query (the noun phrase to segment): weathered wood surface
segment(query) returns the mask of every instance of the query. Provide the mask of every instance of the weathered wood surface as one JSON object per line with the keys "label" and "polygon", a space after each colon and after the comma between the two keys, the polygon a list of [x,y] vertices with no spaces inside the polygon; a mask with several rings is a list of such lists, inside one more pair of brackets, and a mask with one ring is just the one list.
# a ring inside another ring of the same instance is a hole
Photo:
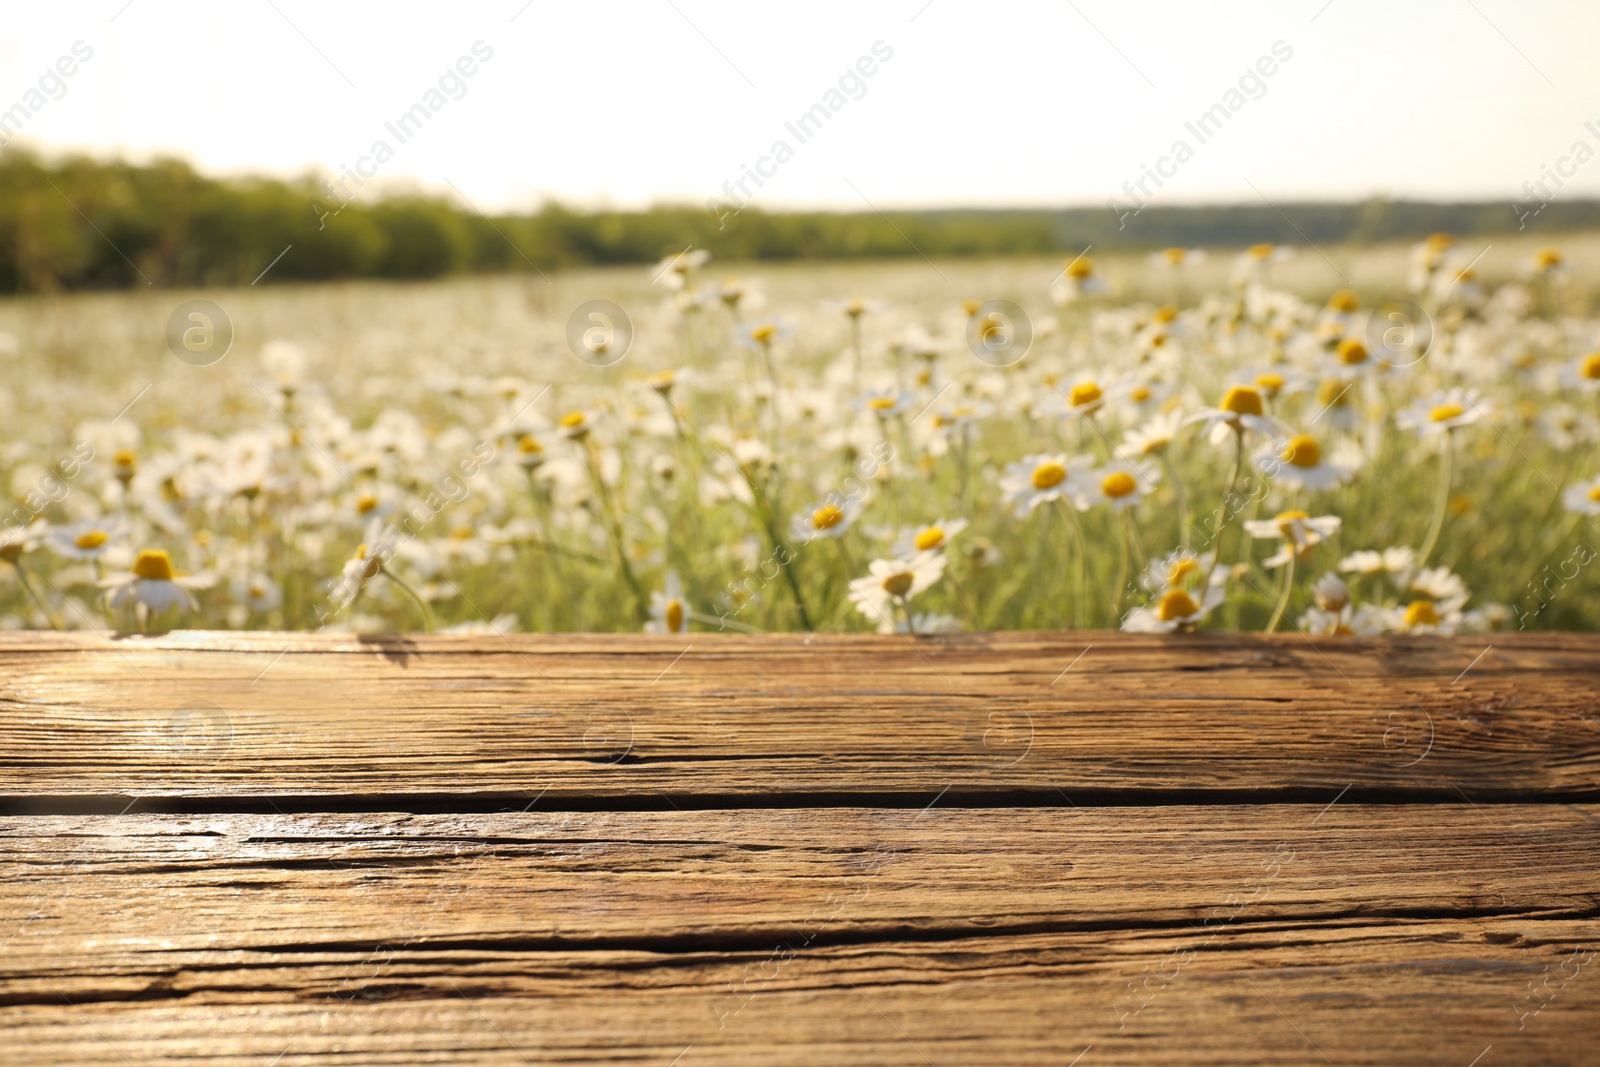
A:
{"label": "weathered wood surface", "polygon": [[411,807],[424,796],[664,806],[688,798],[858,797],[1023,791],[1099,802],[1126,794],[1277,791],[1308,802],[1332,789],[1477,801],[1547,795],[1600,800],[1600,641],[1553,634],[1401,640],[1002,634],[931,638],[648,636],[364,639],[335,635],[217,634],[110,640],[92,635],[0,638],[0,797],[285,797],[353,797]]}
{"label": "weathered wood surface", "polygon": [[180,634],[115,640],[73,635],[0,635],[0,1046],[15,1063],[307,1064],[311,1063],[944,1064],[1594,1064],[1600,1054],[1600,639],[1547,635],[1408,642],[1020,634],[947,639],[642,637],[363,640],[341,635]]}

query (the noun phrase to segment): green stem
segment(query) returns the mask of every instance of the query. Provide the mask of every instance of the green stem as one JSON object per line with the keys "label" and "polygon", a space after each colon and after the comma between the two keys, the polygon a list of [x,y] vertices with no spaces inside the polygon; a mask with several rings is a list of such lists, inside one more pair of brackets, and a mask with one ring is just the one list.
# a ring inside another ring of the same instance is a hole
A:
{"label": "green stem", "polygon": [[17,573],[20,583],[42,612],[52,629],[59,632],[61,628],[57,623],[28,578],[24,569],[19,561],[13,563]]}
{"label": "green stem", "polygon": [[425,632],[432,633],[434,628],[434,622],[431,610],[425,601],[415,589],[384,565],[380,565],[379,570],[412,599],[420,610],[423,620]]}
{"label": "green stem", "polygon": [[1234,464],[1230,478],[1218,509],[1215,525],[1212,560],[1200,587],[1203,596],[1210,588],[1210,581],[1222,554],[1222,537],[1232,513],[1229,505],[1243,468],[1244,452],[1244,433],[1242,427],[1234,426],[1236,448]]}
{"label": "green stem", "polygon": [[1292,595],[1298,547],[1292,540],[1286,546],[1289,556],[1286,567],[1282,593],[1267,627],[1265,632],[1270,634],[1275,632],[1287,609]]}
{"label": "green stem", "polygon": [[1441,472],[1439,492],[1433,519],[1427,538],[1419,551],[1417,568],[1425,567],[1436,545],[1442,530],[1446,514],[1453,475],[1453,440],[1450,431],[1446,431],[1441,448]]}
{"label": "green stem", "polygon": [[859,394],[861,390],[862,358],[862,339],[861,322],[859,316],[851,316],[851,332],[853,361],[852,380],[852,394]]}
{"label": "green stem", "polygon": [[648,598],[628,559],[620,521],[600,468],[597,450],[592,441],[587,441],[585,450],[589,463],[590,473],[600,500],[604,518],[609,528],[622,573],[634,597],[637,617],[641,622],[649,618]]}
{"label": "green stem", "polygon": [[1113,624],[1118,624],[1122,615],[1122,606],[1125,599],[1131,556],[1131,522],[1127,512],[1123,511],[1119,515],[1123,529],[1121,544],[1119,567],[1111,601]]}
{"label": "green stem", "polygon": [[1076,552],[1076,566],[1072,621],[1074,630],[1083,628],[1083,606],[1086,595],[1086,544],[1081,522],[1076,507],[1064,500],[1060,503],[1069,516]]}
{"label": "green stem", "polygon": [[782,548],[782,558],[778,561],[795,601],[802,628],[808,632],[815,629],[793,566],[794,554],[778,534],[775,502],[771,505],[755,479],[746,468],[741,467],[740,471],[751,491],[754,502],[752,508],[763,530],[767,535],[771,550],[776,557]]}
{"label": "green stem", "polygon": [[1190,531],[1189,516],[1186,493],[1183,483],[1169,454],[1163,450],[1161,460],[1173,488],[1180,527],[1180,548],[1184,551],[1188,551],[1190,546]]}

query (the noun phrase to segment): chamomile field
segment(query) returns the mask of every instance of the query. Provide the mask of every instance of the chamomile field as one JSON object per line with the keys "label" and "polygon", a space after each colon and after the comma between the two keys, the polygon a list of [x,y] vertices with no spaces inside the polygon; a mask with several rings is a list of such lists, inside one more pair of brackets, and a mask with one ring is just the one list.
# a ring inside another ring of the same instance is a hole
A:
{"label": "chamomile field", "polygon": [[1196,249],[1076,259],[781,265],[719,263],[694,248],[649,267],[392,284],[366,282],[16,298],[0,304],[0,406],[6,424],[0,471],[9,506],[0,554],[0,624],[8,628],[562,631],[875,630],[913,634],[1014,628],[1245,629],[1328,634],[1594,627],[1600,497],[1600,321],[1590,312],[1600,277],[1600,238],[1475,244],[1437,235],[1413,247]]}

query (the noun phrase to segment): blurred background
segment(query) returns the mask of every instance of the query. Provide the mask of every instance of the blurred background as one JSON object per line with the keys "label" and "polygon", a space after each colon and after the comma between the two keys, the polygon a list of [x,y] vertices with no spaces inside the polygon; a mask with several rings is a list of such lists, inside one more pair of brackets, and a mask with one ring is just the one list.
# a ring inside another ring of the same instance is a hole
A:
{"label": "blurred background", "polygon": [[0,292],[141,286],[243,285],[360,277],[409,278],[651,261],[692,244],[726,260],[1032,255],[1186,245],[1385,244],[1444,230],[1461,235],[1555,235],[1598,225],[1600,72],[1585,53],[1600,31],[1600,8],[1570,0],[1396,5],[1364,0],[1208,4],[922,0],[880,4],[752,5],[689,0],[570,5],[524,0],[433,8],[263,0],[223,6],[167,0],[19,6],[0,32]]}
{"label": "blurred background", "polygon": [[[1296,626],[1315,634],[1600,625],[1588,537],[1600,538],[1600,403],[1600,64],[1600,5],[1569,0],[1230,0],[1218,3],[986,0],[738,4],[721,0],[497,1],[466,4],[99,0],[13,6],[0,27],[0,504],[0,626],[534,630],[1148,628]],[[1273,421],[1222,450],[1194,425],[1240,385]],[[1286,575],[1269,517],[1289,510],[1326,519]]]}

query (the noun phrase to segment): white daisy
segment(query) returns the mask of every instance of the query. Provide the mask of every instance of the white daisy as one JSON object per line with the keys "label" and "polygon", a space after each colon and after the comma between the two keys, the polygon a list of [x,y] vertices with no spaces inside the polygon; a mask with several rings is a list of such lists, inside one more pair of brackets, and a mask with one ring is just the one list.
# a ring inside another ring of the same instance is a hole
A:
{"label": "white daisy", "polygon": [[1396,607],[1388,610],[1386,620],[1388,628],[1395,632],[1449,634],[1457,632],[1463,624],[1462,600],[1436,601],[1425,598],[1411,600],[1404,608]]}
{"label": "white daisy", "polygon": [[1312,587],[1312,594],[1317,607],[1326,612],[1337,612],[1349,605],[1351,597],[1349,586],[1334,573],[1330,572],[1323,575]]}
{"label": "white daisy", "polygon": [[1091,259],[1081,255],[1067,263],[1053,281],[1050,290],[1052,298],[1056,304],[1065,306],[1081,298],[1104,290],[1104,284],[1096,274]]}
{"label": "white daisy", "polygon": [[1179,550],[1149,564],[1142,579],[1143,586],[1154,593],[1170,588],[1193,589],[1207,572],[1212,572],[1211,583],[1215,585],[1226,581],[1226,575],[1212,570],[1212,565],[1215,555],[1214,551],[1199,553],[1189,550]]}
{"label": "white daisy", "polygon": [[861,614],[876,622],[880,632],[895,632],[894,609],[903,609],[909,601],[932,585],[942,576],[945,566],[945,557],[942,553],[925,552],[909,559],[876,559],[869,563],[869,575],[850,581],[848,598]]}
{"label": "white daisy", "polygon": [[881,420],[886,420],[904,413],[909,406],[911,399],[908,394],[895,390],[880,390],[870,392],[856,402],[860,409],[873,415]]}
{"label": "white daisy", "polygon": [[1587,481],[1580,482],[1569,487],[1563,492],[1563,503],[1567,509],[1579,514],[1589,516],[1600,515],[1600,476]]}
{"label": "white daisy", "polygon": [[1121,627],[1124,631],[1162,633],[1193,630],[1207,615],[1225,600],[1225,592],[1220,586],[1213,585],[1198,602],[1190,592],[1180,588],[1167,588],[1158,600],[1147,606],[1133,610],[1124,620]]}
{"label": "white daisy", "polygon": [[1600,351],[1593,351],[1571,362],[1562,368],[1560,375],[1561,384],[1570,388],[1592,393],[1600,390]]}
{"label": "white daisy", "polygon": [[1403,573],[1413,567],[1415,562],[1415,551],[1408,547],[1398,546],[1385,549],[1381,552],[1369,550],[1358,551],[1347,556],[1339,563],[1338,568],[1341,572],[1371,575],[1382,573],[1397,574]]}
{"label": "white daisy", "polygon": [[1155,415],[1140,427],[1127,431],[1118,452],[1126,456],[1146,456],[1159,455],[1168,451],[1185,422],[1181,412],[1175,410]]}
{"label": "white daisy", "polygon": [[1137,506],[1153,489],[1158,477],[1157,472],[1128,461],[1114,461],[1075,480],[1074,503],[1082,510],[1087,510],[1097,505],[1109,503],[1114,511],[1121,511]]}
{"label": "white daisy", "polygon": [[796,539],[803,543],[822,538],[838,538],[845,534],[860,515],[864,504],[862,499],[835,494],[794,515],[791,528]]}
{"label": "white daisy", "polygon": [[234,599],[252,611],[260,613],[275,610],[282,602],[282,591],[278,584],[265,574],[253,573],[233,578],[230,584]]}
{"label": "white daisy", "polygon": [[1353,627],[1353,609],[1348,603],[1336,610],[1329,610],[1315,606],[1307,608],[1298,619],[1297,626],[1304,633],[1311,636],[1323,636],[1346,635],[1356,632]]}
{"label": "white daisy", "polygon": [[1340,528],[1342,520],[1336,516],[1311,517],[1306,511],[1290,510],[1281,513],[1269,520],[1247,520],[1244,528],[1255,538],[1281,538],[1284,543],[1279,552],[1263,561],[1263,566],[1269,569],[1288,564],[1291,551],[1297,560],[1304,560],[1315,546]]}
{"label": "white daisy", "polygon": [[652,592],[650,609],[651,619],[644,627],[646,632],[659,633],[688,633],[692,610],[685,598],[682,584],[676,572],[669,572],[666,577],[664,589]]}
{"label": "white daisy", "polygon": [[174,607],[182,607],[192,611],[198,610],[198,604],[190,589],[207,587],[211,582],[204,576],[178,576],[174,571],[169,554],[164,550],[140,550],[129,571],[108,577],[101,582],[108,603],[113,609],[131,600],[139,607],[152,612],[161,612]]}
{"label": "white daisy", "polygon": [[1401,428],[1415,431],[1423,438],[1438,437],[1458,428],[1477,422],[1482,416],[1479,396],[1475,390],[1451,389],[1433,394],[1430,398],[1417,402],[1396,414],[1396,422]]}
{"label": "white daisy", "polygon": [[1067,389],[1062,389],[1058,383],[1054,388],[1065,405],[1056,407],[1057,411],[1068,416],[1081,417],[1093,415],[1103,407],[1105,402],[1105,393],[1101,386],[1093,378],[1083,378]]}
{"label": "white daisy", "polygon": [[925,551],[943,551],[955,537],[967,527],[968,523],[965,519],[940,519],[924,526],[901,531],[892,549],[894,556],[908,558]]}
{"label": "white daisy", "polygon": [[672,290],[681,290],[687,285],[692,272],[704,266],[710,257],[710,252],[704,249],[693,249],[664,257],[652,270],[652,283],[661,284]]}
{"label": "white daisy", "polygon": [[1422,595],[1436,601],[1459,600],[1463,602],[1468,598],[1469,592],[1464,581],[1447,567],[1439,566],[1401,575],[1396,583],[1402,591]]}
{"label": "white daisy", "polygon": [[1213,442],[1220,441],[1230,429],[1239,432],[1253,430],[1264,434],[1288,436],[1281,424],[1264,414],[1264,404],[1260,390],[1252,385],[1233,385],[1228,388],[1217,407],[1206,409],[1187,418],[1185,423],[1200,423],[1210,430]]}
{"label": "white daisy", "polygon": [[1334,344],[1327,373],[1331,377],[1348,382],[1377,373],[1383,368],[1362,339],[1347,335]]}
{"label": "white daisy", "polygon": [[1076,477],[1088,462],[1081,458],[1070,459],[1064,454],[1033,454],[1007,465],[1000,481],[1000,487],[1004,498],[1019,518],[1024,517],[1043,504],[1067,498],[1075,489]]}
{"label": "white daisy", "polygon": [[45,535],[45,541],[55,553],[65,559],[77,561],[100,560],[108,550],[114,548],[124,535],[127,524],[115,517],[83,518],[69,525],[50,528]]}
{"label": "white daisy", "polygon": [[1297,434],[1285,441],[1280,440],[1256,459],[1257,466],[1267,475],[1290,487],[1318,491],[1336,487],[1348,478],[1350,470],[1341,463],[1325,458],[1319,442],[1310,434]]}

